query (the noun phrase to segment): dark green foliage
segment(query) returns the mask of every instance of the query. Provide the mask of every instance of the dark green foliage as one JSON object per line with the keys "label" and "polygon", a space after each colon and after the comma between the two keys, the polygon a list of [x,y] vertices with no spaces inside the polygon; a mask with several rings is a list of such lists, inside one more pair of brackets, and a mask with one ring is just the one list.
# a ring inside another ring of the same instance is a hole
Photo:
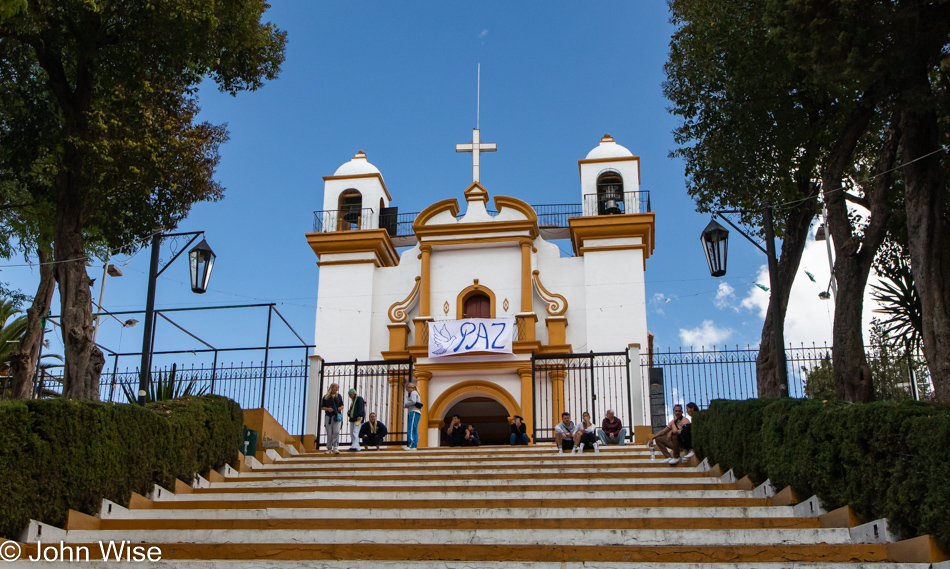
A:
{"label": "dark green foliage", "polygon": [[865,521],[886,517],[895,531],[905,538],[931,533],[945,550],[950,547],[950,455],[950,407],[940,404],[906,401],[847,405],[840,401],[786,400],[715,401],[694,420],[693,435],[697,453],[725,469],[733,468],[737,476],[748,475],[756,485],[769,478],[777,489],[791,485],[799,497],[819,496],[829,510],[848,504]]}
{"label": "dark green foliage", "polygon": [[63,528],[70,508],[92,515],[98,513],[102,497],[126,505],[133,492],[147,494],[154,482],[172,490],[175,478],[191,483],[193,475],[236,461],[243,424],[243,412],[236,403],[217,395],[152,404],[146,407],[79,401],[54,400],[13,401],[0,404],[0,494],[0,536],[14,539],[32,518]]}

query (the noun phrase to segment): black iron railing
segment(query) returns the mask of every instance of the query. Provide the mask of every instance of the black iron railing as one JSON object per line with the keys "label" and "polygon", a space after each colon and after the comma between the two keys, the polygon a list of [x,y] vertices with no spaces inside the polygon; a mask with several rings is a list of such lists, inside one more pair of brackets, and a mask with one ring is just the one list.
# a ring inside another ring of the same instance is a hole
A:
{"label": "black iron railing", "polygon": [[414,212],[412,213],[403,213],[399,214],[385,213],[381,214],[380,219],[380,227],[386,229],[390,237],[410,237],[415,235],[412,227],[414,221],[420,212]]}
{"label": "black iron railing", "polygon": [[[592,353],[585,354],[551,355],[536,355],[532,356],[533,384],[533,416],[535,441],[554,441],[554,428],[561,420],[560,413],[569,412],[573,421],[578,424],[584,411],[589,412],[595,425],[599,425],[608,409],[628,422],[632,420],[632,394],[630,389],[628,357],[626,352],[603,353]],[[627,436],[632,437],[633,433],[628,429]]]}
{"label": "black iron railing", "polygon": [[538,205],[532,206],[536,213],[538,218],[538,225],[541,227],[568,227],[568,218],[573,217],[578,217],[582,215],[582,209],[581,204],[549,204],[545,205]]}
{"label": "black iron railing", "polygon": [[373,229],[377,229],[377,221],[372,208],[347,208],[338,210],[314,211],[314,232],[331,232]]}
{"label": "black iron railing", "polygon": [[[331,384],[337,383],[344,398],[345,410],[349,408],[350,402],[346,395],[349,389],[354,389],[366,401],[366,415],[376,413],[377,419],[385,424],[389,433],[384,442],[388,445],[405,444],[407,439],[406,410],[402,403],[406,395],[405,387],[407,382],[412,381],[412,360],[375,361],[355,362],[324,363],[321,370],[319,392],[321,398],[328,392]],[[322,411],[318,413],[317,432],[317,447],[326,446],[327,436],[325,426],[325,415]],[[351,445],[351,435],[347,431],[350,425],[349,421],[344,417],[339,446]],[[428,427],[420,425],[420,429]]]}
{"label": "black iron railing", "polygon": [[583,216],[590,216],[620,214],[647,213],[651,211],[650,195],[648,191],[638,191],[634,192],[587,194],[583,196]]}

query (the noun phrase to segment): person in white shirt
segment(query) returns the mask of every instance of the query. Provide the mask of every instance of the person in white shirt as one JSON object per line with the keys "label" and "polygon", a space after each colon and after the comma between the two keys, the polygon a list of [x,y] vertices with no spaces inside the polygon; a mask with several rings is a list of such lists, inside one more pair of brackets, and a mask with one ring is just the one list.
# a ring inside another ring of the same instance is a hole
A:
{"label": "person in white shirt", "polygon": [[599,452],[599,440],[596,433],[597,427],[593,422],[589,413],[585,411],[582,414],[582,420],[577,429],[573,437],[575,447],[572,452],[581,453],[585,450],[583,449],[592,447],[595,452]]}
{"label": "person in white shirt", "polygon": [[555,426],[555,440],[559,454],[566,450],[571,451],[574,447],[573,435],[578,431],[578,426],[572,421],[568,412],[562,413],[562,422]]}

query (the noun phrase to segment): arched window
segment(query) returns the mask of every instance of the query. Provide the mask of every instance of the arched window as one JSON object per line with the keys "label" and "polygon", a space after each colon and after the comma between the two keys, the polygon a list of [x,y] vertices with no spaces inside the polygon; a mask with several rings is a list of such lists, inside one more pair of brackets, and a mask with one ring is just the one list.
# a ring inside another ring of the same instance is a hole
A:
{"label": "arched window", "polygon": [[600,175],[597,182],[597,191],[598,215],[603,215],[620,214],[624,212],[624,197],[623,180],[619,173],[611,171],[607,171]]}
{"label": "arched window", "polygon": [[352,189],[348,189],[340,194],[339,201],[337,231],[357,230],[361,228],[362,208],[362,197],[359,191]]}
{"label": "arched window", "polygon": [[464,302],[462,318],[491,318],[491,303],[490,299],[487,295],[480,293],[476,293],[467,297]]}

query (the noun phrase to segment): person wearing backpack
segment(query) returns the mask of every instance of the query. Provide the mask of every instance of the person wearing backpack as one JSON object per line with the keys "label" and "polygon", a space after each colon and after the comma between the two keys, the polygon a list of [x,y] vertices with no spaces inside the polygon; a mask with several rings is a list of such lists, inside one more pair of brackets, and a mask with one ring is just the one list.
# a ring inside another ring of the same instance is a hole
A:
{"label": "person wearing backpack", "polygon": [[339,392],[339,385],[336,383],[332,383],[328,391],[321,400],[321,410],[325,413],[324,424],[327,439],[326,446],[326,454],[339,454],[338,448],[339,440],[342,424],[343,399]]}
{"label": "person wearing backpack", "polygon": [[422,403],[414,383],[408,382],[406,386],[407,395],[404,402],[404,406],[408,411],[408,426],[407,430],[408,436],[408,445],[404,448],[407,450],[416,450],[418,443],[418,430],[421,413]]}

